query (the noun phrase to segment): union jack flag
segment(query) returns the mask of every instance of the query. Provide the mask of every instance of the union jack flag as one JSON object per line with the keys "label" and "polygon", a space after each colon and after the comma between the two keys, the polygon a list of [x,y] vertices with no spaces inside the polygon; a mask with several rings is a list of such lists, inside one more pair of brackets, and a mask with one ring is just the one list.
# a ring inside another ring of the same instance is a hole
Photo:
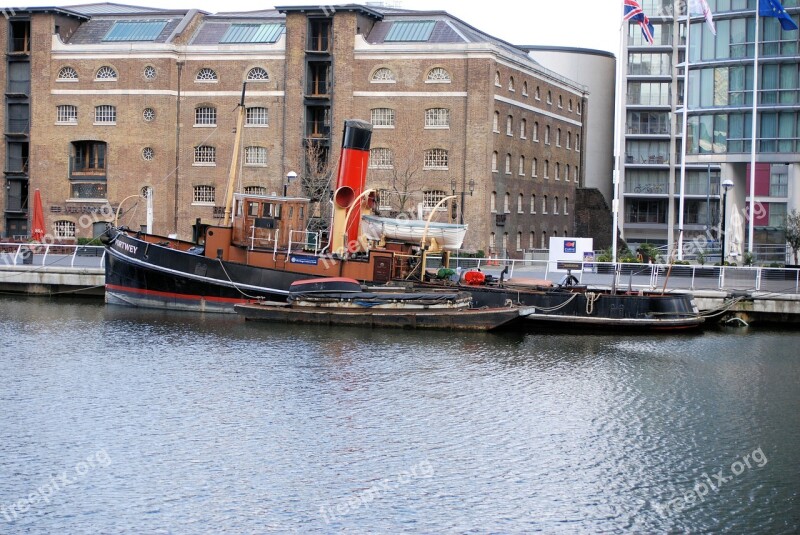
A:
{"label": "union jack flag", "polygon": [[643,36],[648,43],[652,45],[654,42],[654,27],[647,16],[645,15],[641,6],[637,0],[624,0],[624,21],[636,21],[641,28]]}

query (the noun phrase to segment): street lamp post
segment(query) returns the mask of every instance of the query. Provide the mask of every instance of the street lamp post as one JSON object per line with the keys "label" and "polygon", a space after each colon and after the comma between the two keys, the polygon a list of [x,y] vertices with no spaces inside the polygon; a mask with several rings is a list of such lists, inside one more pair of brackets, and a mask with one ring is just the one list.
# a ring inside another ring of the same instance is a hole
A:
{"label": "street lamp post", "polygon": [[720,230],[721,238],[721,256],[720,265],[724,266],[726,255],[726,214],[727,194],[729,189],[734,188],[733,180],[727,179],[720,183],[725,193],[723,193],[721,226]]}
{"label": "street lamp post", "polygon": [[[453,195],[460,194],[460,224],[464,225],[464,207],[466,191],[456,192],[456,182],[455,178],[451,178],[451,190]],[[468,184],[469,190],[468,192],[470,196],[472,196],[475,188],[475,183],[474,179],[470,179]]]}
{"label": "street lamp post", "polygon": [[283,191],[283,195],[285,198],[288,194],[288,188],[291,182],[295,180],[298,176],[296,172],[292,171],[291,171],[287,173],[286,177],[286,181],[284,184]]}

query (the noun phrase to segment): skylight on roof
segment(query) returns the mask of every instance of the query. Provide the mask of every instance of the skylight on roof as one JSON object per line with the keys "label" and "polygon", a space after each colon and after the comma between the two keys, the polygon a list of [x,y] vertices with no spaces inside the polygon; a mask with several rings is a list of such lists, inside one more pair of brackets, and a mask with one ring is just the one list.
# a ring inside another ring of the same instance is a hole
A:
{"label": "skylight on roof", "polygon": [[429,21],[410,21],[394,22],[383,41],[387,42],[424,42],[429,39],[437,21]]}
{"label": "skylight on roof", "polygon": [[284,25],[279,23],[269,23],[267,24],[232,24],[228,29],[221,39],[219,43],[273,43],[277,41],[282,34],[284,29]]}
{"label": "skylight on roof", "polygon": [[103,39],[105,41],[152,41],[156,39],[169,21],[163,20],[140,20],[138,21],[117,21],[108,32]]}

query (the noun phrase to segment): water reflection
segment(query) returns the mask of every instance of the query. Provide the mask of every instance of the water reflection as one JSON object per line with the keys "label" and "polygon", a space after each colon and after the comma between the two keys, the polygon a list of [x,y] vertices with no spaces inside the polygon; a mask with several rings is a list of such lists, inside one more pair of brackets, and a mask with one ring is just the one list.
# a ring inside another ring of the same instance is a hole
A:
{"label": "water reflection", "polygon": [[[0,532],[302,532],[490,532],[529,533],[712,531],[791,533],[800,527],[797,504],[800,372],[795,349],[800,338],[796,333],[751,331],[745,335],[721,331],[683,337],[595,335],[428,333],[306,326],[246,324],[235,317],[139,310],[88,303],[5,298],[0,309],[0,411],[0,508]],[[15,505],[55,474],[72,469],[102,450],[112,462],[98,465],[48,501],[21,511]],[[720,470],[730,472],[732,464],[759,448],[769,462],[749,468],[689,507],[665,506]]]}

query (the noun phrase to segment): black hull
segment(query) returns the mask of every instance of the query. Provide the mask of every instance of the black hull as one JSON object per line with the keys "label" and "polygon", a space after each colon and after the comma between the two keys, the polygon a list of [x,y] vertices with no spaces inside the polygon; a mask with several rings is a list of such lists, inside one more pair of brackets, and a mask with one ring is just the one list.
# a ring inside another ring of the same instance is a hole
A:
{"label": "black hull", "polygon": [[530,328],[542,327],[575,329],[581,326],[604,330],[678,330],[695,328],[703,324],[703,318],[699,315],[691,294],[642,295],[621,293],[614,295],[598,292],[576,292],[559,288],[535,290],[507,287],[475,287],[463,286],[459,288],[472,294],[474,307],[499,307],[510,303],[527,307],[526,325]]}
{"label": "black hull", "polygon": [[106,261],[106,303],[151,308],[164,308],[176,310],[234,313],[233,305],[258,297],[277,300],[285,300],[292,282],[309,278],[306,275],[227,262],[148,243],[120,232],[109,246]]}

